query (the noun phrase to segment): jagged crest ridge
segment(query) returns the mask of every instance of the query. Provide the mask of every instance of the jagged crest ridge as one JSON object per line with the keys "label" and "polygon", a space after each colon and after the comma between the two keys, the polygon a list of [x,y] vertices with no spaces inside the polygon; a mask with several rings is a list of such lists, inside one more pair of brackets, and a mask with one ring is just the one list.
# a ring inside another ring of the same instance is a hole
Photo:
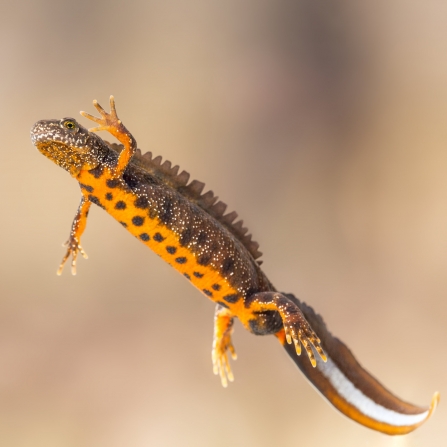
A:
{"label": "jagged crest ridge", "polygon": [[[247,234],[248,229],[243,226],[243,220],[236,221],[238,214],[234,211],[224,214],[228,206],[223,202],[218,200],[218,197],[210,190],[202,194],[205,184],[197,180],[193,180],[189,183],[190,174],[184,170],[179,173],[179,165],[172,166],[171,162],[166,159],[163,163],[161,155],[153,158],[151,152],[147,152],[143,155],[138,148],[131,161],[132,164],[154,176],[175,189],[181,194],[196,204],[226,227],[248,250],[255,260],[259,258],[263,255],[258,249],[260,244],[252,240],[252,234]],[[117,153],[121,152],[123,146],[115,143],[110,143],[106,141],[109,147]],[[258,260],[258,265],[263,262]]]}

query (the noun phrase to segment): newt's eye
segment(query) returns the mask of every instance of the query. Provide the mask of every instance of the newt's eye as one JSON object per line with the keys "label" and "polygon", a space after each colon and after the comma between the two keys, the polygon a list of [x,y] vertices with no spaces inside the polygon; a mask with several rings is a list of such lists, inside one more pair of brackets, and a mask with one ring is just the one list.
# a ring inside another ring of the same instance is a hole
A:
{"label": "newt's eye", "polygon": [[64,127],[69,128],[67,129],[72,129],[76,128],[76,126],[75,122],[68,120],[63,123]]}

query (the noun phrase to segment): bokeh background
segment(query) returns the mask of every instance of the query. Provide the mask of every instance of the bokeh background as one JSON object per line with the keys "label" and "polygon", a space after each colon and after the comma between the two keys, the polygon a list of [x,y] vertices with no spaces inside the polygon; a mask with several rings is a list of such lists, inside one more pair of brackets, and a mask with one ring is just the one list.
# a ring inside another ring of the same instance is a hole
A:
{"label": "bokeh background", "polygon": [[234,364],[236,382],[224,390],[212,372],[210,355],[214,306],[99,208],[92,209],[83,243],[90,260],[79,260],[76,278],[67,269],[61,278],[55,274],[79,199],[79,188],[69,175],[40,155],[31,144],[28,130],[37,119],[77,116],[79,110],[93,111],[92,99],[106,103],[111,93],[116,97],[119,114],[142,148],[160,154],[203,181],[243,218],[263,250],[264,270],[279,289],[296,294],[323,315],[331,331],[347,343],[363,365],[399,396],[416,404],[428,404],[434,390],[447,394],[447,272],[447,2],[431,0],[347,0],[105,1],[44,1],[5,2],[0,3],[0,192],[0,446],[100,446],[442,446],[447,440],[447,408],[443,401],[431,421],[409,436],[392,438],[367,430],[334,412],[308,384],[272,337],[254,337],[237,324],[234,339],[239,358]]}

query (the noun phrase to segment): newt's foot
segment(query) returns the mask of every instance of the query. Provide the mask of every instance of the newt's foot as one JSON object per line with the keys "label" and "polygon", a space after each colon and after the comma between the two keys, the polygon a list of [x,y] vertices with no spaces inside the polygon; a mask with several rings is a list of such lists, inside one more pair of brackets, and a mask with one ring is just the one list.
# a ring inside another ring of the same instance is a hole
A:
{"label": "newt's foot", "polygon": [[231,333],[226,333],[220,338],[214,338],[213,343],[212,354],[213,370],[214,374],[220,376],[221,382],[223,387],[228,387],[228,381],[233,382],[234,378],[230,365],[228,355],[228,350],[233,360],[237,360],[237,355],[231,340]]}
{"label": "newt's foot", "polygon": [[76,261],[79,252],[86,260],[88,257],[87,255],[80,245],[78,240],[74,237],[70,237],[69,240],[62,246],[68,246],[67,251],[61,263],[57,272],[57,275],[61,275],[64,267],[69,257],[72,256],[71,269],[72,275],[76,275]]}
{"label": "newt's foot", "polygon": [[275,311],[280,314],[283,324],[285,337],[289,345],[294,343],[297,355],[301,355],[301,344],[303,345],[313,367],[316,367],[316,360],[311,345],[313,345],[323,361],[327,362],[327,358],[320,344],[320,340],[297,305],[283,294],[276,292],[261,292],[251,296],[249,299],[250,308],[253,313],[269,311]]}
{"label": "newt's foot", "polygon": [[90,132],[102,131],[103,130],[110,132],[112,135],[116,136],[127,132],[124,127],[121,121],[117,116],[114,97],[110,95],[110,113],[107,113],[99,104],[95,99],[93,102],[93,106],[97,109],[101,116],[100,118],[94,116],[87,113],[83,111],[80,112],[82,116],[100,125],[89,129]]}
{"label": "newt's foot", "polygon": [[304,346],[310,361],[313,367],[316,367],[316,360],[310,344],[312,344],[322,359],[322,360],[326,362],[327,358],[320,344],[320,340],[315,333],[300,310],[299,312],[289,312],[283,317],[283,321],[286,339],[289,344],[294,343],[297,354],[301,356],[301,344]]}

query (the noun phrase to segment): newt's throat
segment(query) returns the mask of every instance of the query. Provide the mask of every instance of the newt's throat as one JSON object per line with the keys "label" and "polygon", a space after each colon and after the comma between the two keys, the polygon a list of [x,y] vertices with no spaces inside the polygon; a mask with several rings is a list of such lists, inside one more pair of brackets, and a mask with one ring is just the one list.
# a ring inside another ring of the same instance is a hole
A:
{"label": "newt's throat", "polygon": [[77,176],[82,169],[94,169],[99,163],[96,157],[80,150],[81,149],[74,148],[63,143],[55,141],[50,141],[48,142],[37,142],[35,145],[40,152],[59,166],[68,172],[73,176]]}

